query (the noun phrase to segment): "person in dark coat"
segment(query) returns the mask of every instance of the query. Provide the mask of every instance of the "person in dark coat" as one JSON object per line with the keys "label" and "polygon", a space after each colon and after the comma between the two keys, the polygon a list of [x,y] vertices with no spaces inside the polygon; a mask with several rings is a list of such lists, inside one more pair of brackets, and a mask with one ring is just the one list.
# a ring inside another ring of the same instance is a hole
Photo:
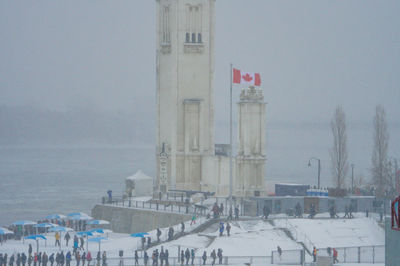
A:
{"label": "person in dark coat", "polygon": [[68,243],[71,237],[70,236],[69,232],[67,232],[64,237],[64,238],[66,242],[66,246],[68,246]]}
{"label": "person in dark coat", "polygon": [[169,253],[167,248],[164,253],[164,257],[165,263],[166,266],[169,266]]}
{"label": "person in dark coat", "polygon": [[217,252],[217,256],[219,260],[219,264],[222,264],[223,257],[222,250],[220,247]]}
{"label": "person in dark coat", "polygon": [[53,266],[55,260],[54,255],[54,253],[52,253],[49,257],[50,266]]}
{"label": "person in dark coat", "polygon": [[212,261],[212,265],[215,265],[216,257],[217,257],[216,254],[215,249],[211,252],[210,256],[213,260]]}
{"label": "person in dark coat", "polygon": [[182,221],[181,223],[181,233],[183,233],[185,229],[185,225]]}
{"label": "person in dark coat", "polygon": [[106,251],[103,251],[102,258],[102,265],[105,266],[107,265],[107,258]]}
{"label": "person in dark coat", "polygon": [[162,233],[160,229],[158,227],[157,230],[157,242],[160,242],[160,237]]}
{"label": "person in dark coat", "polygon": [[206,251],[204,251],[202,256],[203,264],[204,266],[206,264],[207,256]]}
{"label": "person in dark coat", "polygon": [[24,252],[23,254],[22,252],[21,256],[21,260],[22,266],[25,266],[27,259],[27,257]]}
{"label": "person in dark coat", "polygon": [[47,266],[48,260],[48,256],[45,251],[42,256],[42,264],[43,266]]}
{"label": "person in dark coat", "polygon": [[184,265],[185,255],[183,250],[181,250],[180,259],[181,262],[181,266],[183,266]]}
{"label": "person in dark coat", "polygon": [[223,215],[224,207],[223,203],[221,203],[219,209],[219,215],[222,216]]}
{"label": "person in dark coat", "polygon": [[61,251],[60,258],[60,265],[63,266],[65,262],[65,256],[63,252],[64,251]]}
{"label": "person in dark coat", "polygon": [[82,266],[85,266],[86,257],[86,253],[84,252],[83,251],[81,258],[82,262]]}
{"label": "person in dark coat", "polygon": [[231,224],[230,226],[229,221],[226,226],[227,235],[230,236]]}
{"label": "person in dark coat", "polygon": [[149,257],[148,256],[147,251],[145,251],[144,254],[144,266],[147,266]]}
{"label": "person in dark coat", "polygon": [[277,246],[277,250],[280,258],[281,258],[282,252],[282,250],[280,246]]}
{"label": "person in dark coat", "polygon": [[19,266],[21,265],[21,257],[20,253],[17,254],[16,265]]}
{"label": "person in dark coat", "polygon": [[138,253],[136,249],[135,251],[134,257],[135,259],[135,266],[138,265],[139,265],[138,259],[139,259]]}
{"label": "person in dark coat", "polygon": [[3,255],[4,254],[0,253],[0,266],[3,266]]}
{"label": "person in dark coat", "polygon": [[7,253],[5,253],[3,257],[3,265],[6,266],[7,266]]}
{"label": "person in dark coat", "polygon": [[149,248],[151,244],[151,237],[147,237],[147,247]]}
{"label": "person in dark coat", "polygon": [[14,261],[15,259],[14,255],[11,255],[10,259],[9,260],[9,266],[13,266]]}
{"label": "person in dark coat", "polygon": [[194,265],[195,254],[194,249],[191,249],[191,265]]}
{"label": "person in dark coat", "polygon": [[190,254],[190,252],[188,248],[187,248],[185,252],[186,264],[187,266],[189,264]]}
{"label": "person in dark coat", "polygon": [[238,218],[239,220],[239,208],[237,205],[234,210],[235,216],[236,221]]}
{"label": "person in dark coat", "polygon": [[32,253],[32,246],[33,245],[29,244],[28,253],[30,256]]}

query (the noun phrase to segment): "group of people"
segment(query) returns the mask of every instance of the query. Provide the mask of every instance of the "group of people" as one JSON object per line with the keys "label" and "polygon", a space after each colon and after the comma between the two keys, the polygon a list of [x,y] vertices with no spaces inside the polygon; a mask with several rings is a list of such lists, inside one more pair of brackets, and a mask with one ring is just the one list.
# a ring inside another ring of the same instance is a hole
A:
{"label": "group of people", "polygon": [[[168,249],[164,249],[161,245],[161,250],[154,249],[151,256],[151,260],[152,266],[169,266],[169,254]],[[194,265],[195,259],[195,253],[194,249],[189,250],[187,247],[186,250],[181,250],[179,255],[178,260],[181,265]],[[218,263],[222,265],[223,257],[223,250],[219,248],[216,252],[215,249],[210,253],[211,263],[214,266],[218,257]],[[150,258],[148,255],[147,251],[144,251],[143,258],[143,263],[145,266],[149,265]],[[139,255],[137,249],[134,256],[135,260],[135,266],[140,265],[139,260]],[[206,250],[201,257],[202,262],[204,266],[208,259]]]}
{"label": "group of people", "polygon": [[[213,215],[213,218],[220,218],[224,213],[224,206],[222,202],[218,207],[218,203],[216,201],[213,206],[211,211]],[[234,211],[230,206],[228,213],[228,220],[232,220],[235,219],[235,220],[239,219],[239,207],[237,204],[234,208]],[[234,212],[234,218],[233,215],[233,210]]]}
{"label": "group of people", "polygon": [[[27,255],[24,252],[15,254],[12,254],[9,258],[7,253],[0,253],[0,266],[14,266],[12,265],[21,266],[30,265],[37,266],[53,266],[55,262],[56,266],[70,266],[73,259],[76,263],[76,266],[85,266],[87,261],[87,266],[89,266],[92,260],[92,256],[90,251],[81,253],[77,250],[74,252],[68,251],[65,255],[63,251],[62,251],[48,255],[46,252],[33,253],[31,244],[29,244]],[[107,266],[106,265],[107,256],[105,251],[101,254],[99,250],[96,257],[97,265]]]}
{"label": "group of people", "polygon": [[[217,252],[216,252],[214,248],[210,255],[211,261],[212,259],[211,264],[214,265],[216,264],[216,259],[218,258],[219,265],[220,264],[222,264],[223,260],[223,253],[222,249],[219,248]],[[207,261],[207,255],[206,251],[204,251],[202,257],[202,261],[204,266],[205,265]],[[192,266],[193,264],[194,256],[192,259]],[[183,265],[182,263],[181,265]]]}
{"label": "group of people", "polygon": [[[338,257],[338,251],[334,248],[328,247],[327,250],[328,255],[333,258],[333,263],[337,263],[339,262]],[[314,245],[312,254],[313,256],[313,262],[316,262],[317,259],[317,255],[318,251]]]}
{"label": "group of people", "polygon": [[222,237],[224,233],[224,232],[226,228],[227,236],[230,236],[231,224],[230,226],[229,222],[226,222],[226,227],[223,222],[220,222],[219,227],[219,236]]}

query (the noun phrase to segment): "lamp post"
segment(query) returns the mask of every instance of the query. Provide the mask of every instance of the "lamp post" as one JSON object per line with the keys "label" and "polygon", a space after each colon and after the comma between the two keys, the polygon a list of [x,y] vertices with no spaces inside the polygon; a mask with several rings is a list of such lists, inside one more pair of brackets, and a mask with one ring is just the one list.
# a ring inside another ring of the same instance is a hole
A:
{"label": "lamp post", "polygon": [[320,159],[315,157],[311,157],[309,160],[308,165],[308,167],[311,167],[311,160],[317,160],[318,162],[318,189],[320,189],[320,174],[321,168]]}

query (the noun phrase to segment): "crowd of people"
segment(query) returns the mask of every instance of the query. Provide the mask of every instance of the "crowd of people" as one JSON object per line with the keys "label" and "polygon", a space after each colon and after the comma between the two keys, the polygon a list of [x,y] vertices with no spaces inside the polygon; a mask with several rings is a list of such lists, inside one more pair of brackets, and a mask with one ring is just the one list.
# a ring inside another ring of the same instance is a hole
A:
{"label": "crowd of people", "polygon": [[[57,266],[70,266],[72,261],[74,260],[77,266],[84,265],[90,266],[92,261],[92,256],[90,251],[80,253],[78,250],[68,251],[64,254],[64,251],[53,253],[49,255],[44,252],[32,252],[32,247],[29,243],[28,251],[26,255],[23,251],[22,253],[11,254],[9,257],[7,253],[0,253],[0,266],[14,266],[12,265],[21,266],[30,265],[37,266],[53,266],[54,264]],[[107,266],[107,259],[106,250],[102,253],[98,250],[95,262],[97,266]]]}

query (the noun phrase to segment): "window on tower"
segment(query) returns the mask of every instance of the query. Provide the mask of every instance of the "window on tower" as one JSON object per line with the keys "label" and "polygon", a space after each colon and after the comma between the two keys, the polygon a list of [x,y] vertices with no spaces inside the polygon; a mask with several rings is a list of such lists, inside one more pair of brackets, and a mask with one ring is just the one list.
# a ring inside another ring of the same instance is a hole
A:
{"label": "window on tower", "polygon": [[188,43],[190,42],[190,33],[187,32],[186,35],[185,42]]}
{"label": "window on tower", "polygon": [[198,38],[197,39],[198,43],[202,43],[202,37],[201,33],[198,33]]}
{"label": "window on tower", "polygon": [[192,43],[196,43],[196,34],[194,33],[192,33]]}

